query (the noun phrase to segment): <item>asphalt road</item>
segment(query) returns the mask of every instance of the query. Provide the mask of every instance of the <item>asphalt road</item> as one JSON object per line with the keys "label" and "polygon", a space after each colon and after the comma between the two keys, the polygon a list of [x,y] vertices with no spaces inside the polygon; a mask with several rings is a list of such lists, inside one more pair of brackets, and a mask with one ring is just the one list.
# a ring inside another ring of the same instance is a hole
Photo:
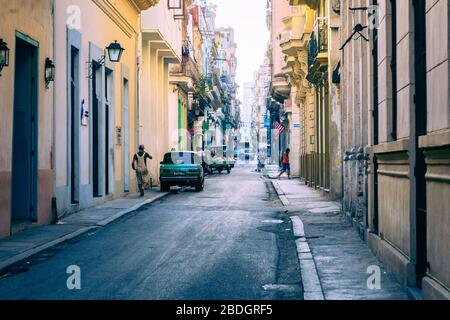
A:
{"label": "asphalt road", "polygon": [[[174,193],[163,199],[139,210],[110,225],[53,248],[15,266],[11,276],[0,279],[0,299],[105,299],[109,300],[124,299],[176,300],[181,299],[207,300],[240,299],[302,299],[303,295],[295,244],[290,223],[273,191],[258,174],[252,172],[253,166],[242,166],[234,169],[231,175],[224,174],[207,177],[205,192],[198,193],[190,190]],[[81,271],[81,290],[69,290],[66,283],[69,276],[66,272],[67,267],[77,265]]]}

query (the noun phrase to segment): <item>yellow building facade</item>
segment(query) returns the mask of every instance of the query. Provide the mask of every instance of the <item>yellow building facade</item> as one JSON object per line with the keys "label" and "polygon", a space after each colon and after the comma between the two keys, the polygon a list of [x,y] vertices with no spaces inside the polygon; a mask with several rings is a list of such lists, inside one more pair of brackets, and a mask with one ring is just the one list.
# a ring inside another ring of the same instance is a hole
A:
{"label": "yellow building facade", "polygon": [[182,61],[182,32],[183,20],[174,18],[174,10],[169,8],[166,1],[161,1],[149,10],[142,13],[141,18],[141,28],[142,34],[138,46],[141,58],[139,65],[139,99],[140,103],[139,116],[139,141],[145,145],[148,151],[154,159],[150,163],[149,169],[155,183],[159,185],[159,165],[163,158],[165,153],[173,149],[178,149],[180,141],[179,126],[179,110],[184,113],[187,97],[178,86],[178,80],[173,77],[174,67],[179,67]]}
{"label": "yellow building facade", "polygon": [[300,159],[299,171],[300,179],[306,184],[312,187],[323,190],[329,194],[331,198],[336,199],[341,196],[341,153],[339,141],[340,115],[340,98],[339,83],[334,83],[333,74],[339,62],[339,17],[332,9],[332,3],[327,0],[315,1],[291,0],[290,5],[297,9],[291,14],[283,19],[285,30],[281,37],[281,45],[282,51],[285,55],[285,64],[283,71],[289,78],[291,86],[291,99],[294,103],[291,124],[293,146]]}
{"label": "yellow building facade", "polygon": [[[57,211],[59,216],[104,202],[136,190],[135,176],[131,168],[131,159],[139,144],[138,103],[137,91],[138,87],[137,50],[140,32],[140,13],[156,3],[152,0],[144,1],[79,0],[75,1],[59,0],[54,2],[55,8],[55,54],[56,76],[54,137],[55,183],[55,194]],[[113,61],[108,53],[107,47],[116,41],[124,50],[119,61]]]}
{"label": "yellow building facade", "polygon": [[9,63],[0,72],[0,137],[0,239],[30,226],[50,223],[52,219],[52,199],[53,195],[54,153],[52,147],[54,106],[53,101],[54,89],[52,84],[45,81],[46,63],[47,58],[54,61],[52,0],[20,0],[14,1],[0,0],[0,40],[8,50]]}

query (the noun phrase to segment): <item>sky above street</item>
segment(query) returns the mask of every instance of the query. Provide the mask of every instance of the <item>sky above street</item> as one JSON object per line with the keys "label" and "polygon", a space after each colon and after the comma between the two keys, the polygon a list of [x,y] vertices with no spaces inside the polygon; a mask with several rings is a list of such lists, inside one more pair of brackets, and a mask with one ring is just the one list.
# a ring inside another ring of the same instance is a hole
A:
{"label": "sky above street", "polygon": [[232,26],[235,30],[235,35],[237,46],[237,57],[238,61],[237,82],[240,85],[239,94],[241,102],[243,98],[243,83],[248,82],[253,82],[254,78],[254,73],[263,62],[269,38],[269,32],[266,25],[266,10],[267,0],[211,0],[211,3],[218,5],[216,23],[216,27],[227,26]]}

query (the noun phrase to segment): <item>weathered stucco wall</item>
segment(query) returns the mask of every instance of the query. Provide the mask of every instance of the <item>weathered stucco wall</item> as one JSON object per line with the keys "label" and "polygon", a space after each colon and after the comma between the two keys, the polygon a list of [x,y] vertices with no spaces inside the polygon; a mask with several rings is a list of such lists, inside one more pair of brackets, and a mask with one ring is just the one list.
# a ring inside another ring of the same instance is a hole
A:
{"label": "weathered stucco wall", "polygon": [[0,0],[0,37],[7,43],[10,50],[10,65],[2,70],[2,75],[0,79],[0,111],[2,115],[0,121],[0,237],[9,236],[11,228],[11,186],[13,130],[14,83],[16,32],[19,32],[38,42],[38,76],[36,80],[38,89],[38,116],[37,120],[38,124],[37,132],[38,138],[38,152],[37,156],[38,164],[37,181],[39,189],[37,203],[38,219],[37,224],[45,224],[51,221],[51,204],[53,192],[52,151],[53,88],[46,89],[44,79],[45,58],[53,58],[52,36],[53,32],[52,19],[52,0],[22,0],[12,1]]}
{"label": "weathered stucco wall", "polygon": [[[71,30],[77,34],[81,40],[80,57],[80,94],[78,104],[80,109],[83,100],[85,110],[92,112],[91,82],[88,78],[88,69],[87,64],[91,59],[96,58],[92,48],[96,48],[100,56],[109,44],[117,40],[125,50],[120,63],[111,63],[106,56],[106,67],[112,70],[111,87],[112,91],[108,99],[111,106],[110,125],[110,144],[106,150],[110,155],[111,162],[110,177],[110,191],[112,196],[121,196],[124,192],[124,161],[123,156],[124,140],[120,145],[116,143],[116,128],[120,127],[123,131],[122,111],[124,94],[124,78],[128,79],[129,95],[129,120],[128,141],[130,157],[135,151],[137,142],[136,133],[137,84],[136,73],[137,46],[139,27],[138,10],[127,1],[118,1],[102,0],[88,1],[80,0],[76,1],[58,0],[56,4],[56,53],[55,62],[57,66],[56,116],[55,129],[57,133],[55,140],[55,159],[58,164],[56,171],[56,186],[58,205],[58,209],[61,213],[90,206],[105,200],[105,197],[93,199],[92,183],[92,116],[88,121],[88,125],[79,126],[80,197],[79,206],[72,209],[70,195],[70,121],[70,108],[68,96],[69,75],[68,56],[68,23],[75,21],[80,23],[79,27]],[[134,176],[130,170],[131,188],[135,188]],[[102,107],[106,101],[106,97],[100,97]],[[79,11],[79,20],[76,19]],[[104,66],[101,73],[104,74]],[[131,159],[126,160],[131,163]],[[124,134],[122,130],[122,139]]]}

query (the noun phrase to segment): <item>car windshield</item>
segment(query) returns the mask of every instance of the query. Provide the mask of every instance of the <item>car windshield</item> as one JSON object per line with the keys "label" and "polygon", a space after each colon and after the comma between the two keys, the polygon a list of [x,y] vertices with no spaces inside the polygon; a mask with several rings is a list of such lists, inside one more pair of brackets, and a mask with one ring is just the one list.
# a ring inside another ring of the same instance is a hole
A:
{"label": "car windshield", "polygon": [[173,152],[165,154],[164,159],[164,164],[201,164],[201,159],[200,155],[192,152]]}

